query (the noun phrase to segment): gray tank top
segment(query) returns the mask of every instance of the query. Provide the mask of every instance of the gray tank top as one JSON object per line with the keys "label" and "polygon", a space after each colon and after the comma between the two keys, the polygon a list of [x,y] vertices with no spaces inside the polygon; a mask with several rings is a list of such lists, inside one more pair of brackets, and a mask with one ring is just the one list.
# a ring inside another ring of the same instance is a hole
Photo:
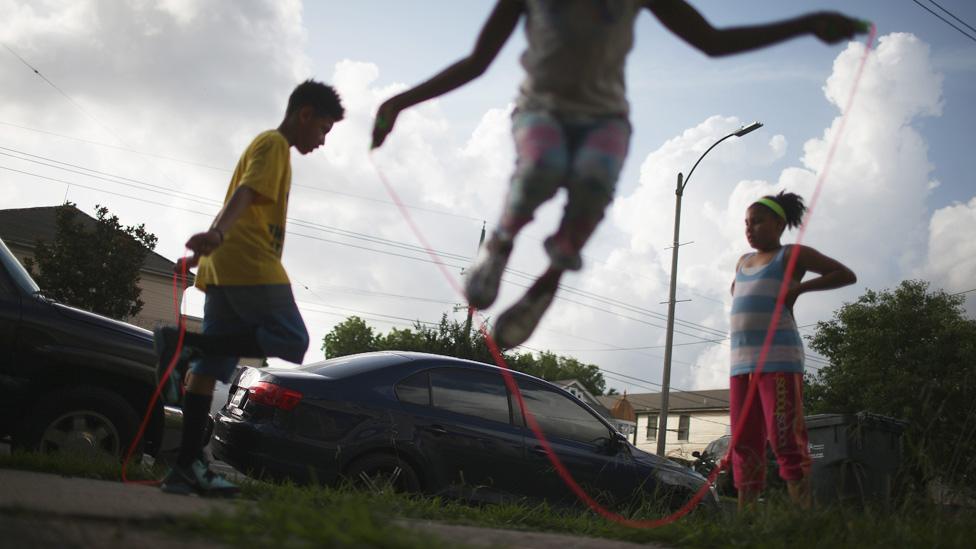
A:
{"label": "gray tank top", "polygon": [[525,33],[529,46],[520,58],[526,73],[516,104],[522,110],[544,110],[583,115],[628,115],[629,109],[626,93],[624,69],[626,58],[634,43],[634,24],[641,7],[647,4],[647,0],[522,0],[526,9]]}

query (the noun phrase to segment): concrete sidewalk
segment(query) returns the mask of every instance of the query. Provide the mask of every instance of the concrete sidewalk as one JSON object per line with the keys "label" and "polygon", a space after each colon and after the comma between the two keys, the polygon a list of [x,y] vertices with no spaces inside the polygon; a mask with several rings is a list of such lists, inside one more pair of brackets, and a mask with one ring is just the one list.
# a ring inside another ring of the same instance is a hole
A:
{"label": "concrete sidewalk", "polygon": [[206,513],[216,508],[230,513],[233,509],[232,501],[166,494],[157,487],[81,478],[65,477],[49,474],[0,469],[0,509],[13,509],[35,513],[81,518],[106,519],[147,520]]}
{"label": "concrete sidewalk", "polygon": [[[246,500],[224,500],[166,494],[151,486],[69,477],[0,468],[0,548],[10,547],[100,549],[120,549],[132,547],[143,549],[195,549],[224,547],[218,543],[196,538],[185,539],[163,527],[174,518],[192,515],[204,515],[215,510],[231,513],[237,505],[250,503]],[[396,522],[404,527],[421,531],[455,546],[550,549],[603,549],[662,548],[657,545],[641,545],[611,540],[571,535],[462,526],[423,520],[400,519]]]}
{"label": "concrete sidewalk", "polygon": [[205,513],[218,509],[231,512],[234,504],[229,501],[165,494],[156,487],[4,469],[0,470],[0,547],[51,549],[123,549],[137,547],[144,549],[200,549],[225,547],[218,543],[164,530],[173,517]]}

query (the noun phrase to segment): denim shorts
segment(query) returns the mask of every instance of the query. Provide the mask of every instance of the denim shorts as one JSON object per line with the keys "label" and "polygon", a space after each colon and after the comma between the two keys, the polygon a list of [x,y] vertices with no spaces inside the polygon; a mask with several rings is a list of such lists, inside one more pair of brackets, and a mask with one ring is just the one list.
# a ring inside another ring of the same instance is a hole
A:
{"label": "denim shorts", "polygon": [[[202,329],[203,334],[231,334],[256,329],[257,343],[266,356],[281,358],[290,362],[301,363],[309,344],[309,336],[289,284],[276,284],[272,285],[222,286],[207,286]],[[233,373],[240,357],[234,356],[204,356],[191,361],[190,370],[196,374],[207,375],[226,383]]]}

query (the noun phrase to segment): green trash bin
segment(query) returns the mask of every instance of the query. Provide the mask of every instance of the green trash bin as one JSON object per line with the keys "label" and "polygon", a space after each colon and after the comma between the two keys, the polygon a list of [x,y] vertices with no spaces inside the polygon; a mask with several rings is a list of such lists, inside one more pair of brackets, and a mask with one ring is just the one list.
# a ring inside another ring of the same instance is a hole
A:
{"label": "green trash bin", "polygon": [[805,417],[808,432],[813,494],[816,502],[822,504],[841,502],[861,503],[876,502],[887,503],[894,494],[896,474],[901,464],[901,435],[908,423],[897,419],[865,412],[854,414],[818,414]]}

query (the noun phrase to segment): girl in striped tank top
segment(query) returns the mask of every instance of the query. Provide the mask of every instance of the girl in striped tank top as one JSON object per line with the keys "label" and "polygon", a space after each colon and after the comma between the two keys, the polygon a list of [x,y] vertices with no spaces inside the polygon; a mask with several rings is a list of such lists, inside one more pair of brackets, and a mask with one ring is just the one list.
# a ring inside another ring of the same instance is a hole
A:
{"label": "girl in striped tank top", "polygon": [[[780,240],[785,229],[799,226],[806,208],[801,197],[793,193],[780,192],[777,196],[765,196],[747,208],[745,223],[747,241],[756,251],[742,256],[737,263],[732,290],[733,300],[730,324],[731,353],[730,410],[732,426],[745,421],[739,440],[731,450],[733,475],[738,492],[740,510],[754,502],[765,485],[765,448],[767,440],[776,455],[780,475],[786,482],[791,499],[804,509],[810,506],[810,462],[802,406],[802,390],[804,351],[793,314],[793,306],[800,293],[837,288],[857,282],[854,273],[844,265],[806,246],[781,244]],[[742,409],[774,311],[781,283],[792,254],[798,254],[784,306],[758,380],[757,396],[747,413]],[[807,271],[821,275],[806,281],[802,280]]]}

